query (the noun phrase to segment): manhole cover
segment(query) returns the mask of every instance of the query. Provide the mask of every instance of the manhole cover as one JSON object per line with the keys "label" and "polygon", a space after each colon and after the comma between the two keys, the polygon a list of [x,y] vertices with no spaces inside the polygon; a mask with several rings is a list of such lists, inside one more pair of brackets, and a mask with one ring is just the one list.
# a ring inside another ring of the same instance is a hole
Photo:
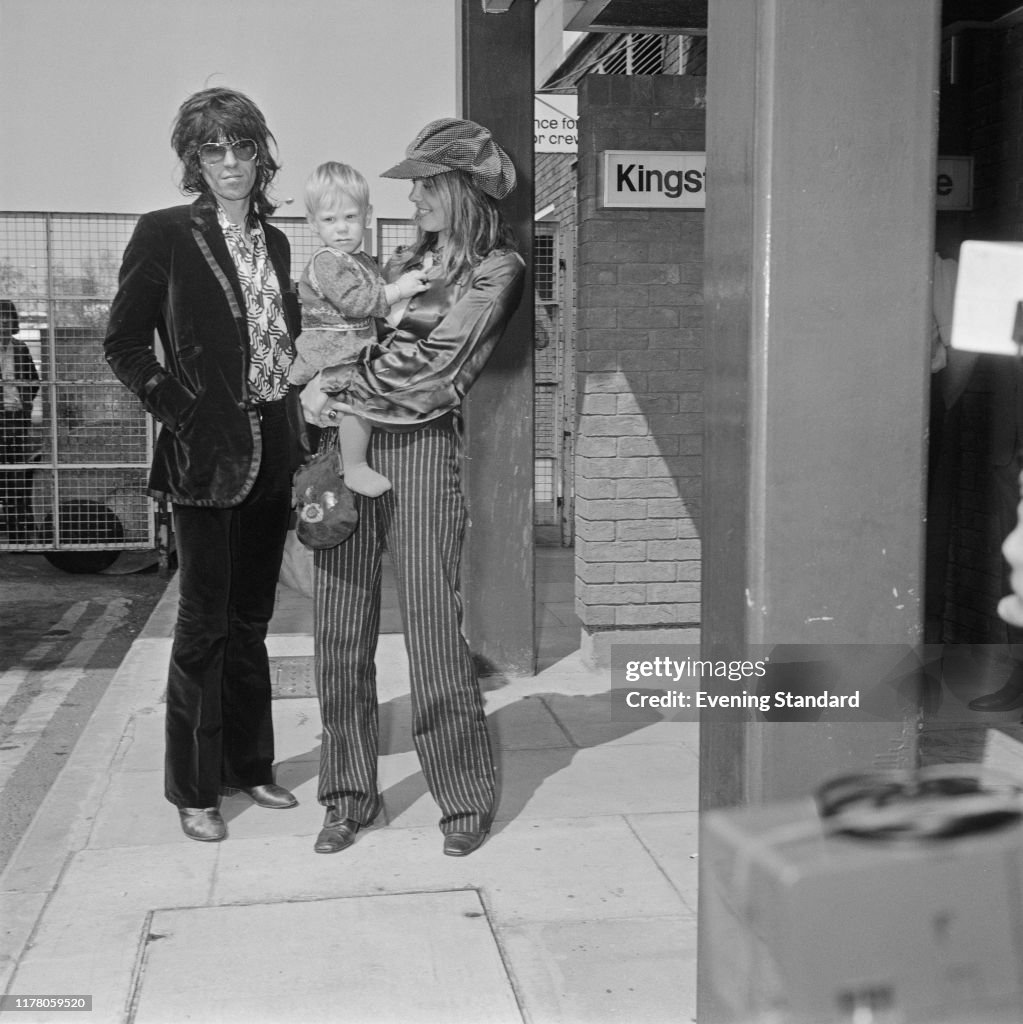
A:
{"label": "manhole cover", "polygon": [[309,656],[269,658],[273,699],[316,697],[314,670],[314,658]]}
{"label": "manhole cover", "polygon": [[521,1024],[522,1018],[484,907],[476,890],[448,890],[235,906],[158,910],[152,913],[131,1005],[135,1024],[177,1024],[183,1020],[223,1022],[356,1021],[366,1024]]}

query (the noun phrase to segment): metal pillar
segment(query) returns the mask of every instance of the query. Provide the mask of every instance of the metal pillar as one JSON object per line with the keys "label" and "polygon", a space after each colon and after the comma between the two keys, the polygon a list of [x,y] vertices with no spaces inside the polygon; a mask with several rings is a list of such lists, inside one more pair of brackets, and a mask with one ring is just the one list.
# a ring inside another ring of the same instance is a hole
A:
{"label": "metal pillar", "polygon": [[[707,110],[708,196],[706,227],[706,390],[703,629],[705,657],[735,657],[749,644],[917,644],[921,638],[925,441],[940,0],[908,0],[886,5],[864,0],[710,0]],[[850,768],[915,764],[915,714],[901,720],[866,724],[701,722],[701,806],[706,809],[808,793],[821,779]],[[700,1021],[718,1022],[704,965],[700,969]]]}
{"label": "metal pillar", "polygon": [[[535,669],[533,535],[533,311],[531,274],[527,274],[524,298],[481,378],[475,383],[465,404],[467,442],[466,487],[471,521],[464,560],[466,629],[473,652],[486,670],[532,675]],[[486,125],[513,159],[518,177],[517,189],[502,204],[528,266],[531,260],[533,211],[533,73],[534,30],[533,5],[518,1],[505,13],[487,13],[479,0],[460,0],[460,115]]]}

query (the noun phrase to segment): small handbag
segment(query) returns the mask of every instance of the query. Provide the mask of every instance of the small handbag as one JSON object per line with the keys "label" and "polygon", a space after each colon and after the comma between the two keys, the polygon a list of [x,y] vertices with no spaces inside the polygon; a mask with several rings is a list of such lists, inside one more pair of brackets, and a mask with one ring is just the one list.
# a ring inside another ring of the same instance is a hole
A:
{"label": "small handbag", "polygon": [[357,526],[358,514],[353,495],[342,479],[343,466],[340,453],[334,445],[336,438],[331,438],[326,447],[295,472],[293,479],[293,497],[296,508],[296,532],[300,542],[311,549],[326,549],[334,547],[348,538]]}

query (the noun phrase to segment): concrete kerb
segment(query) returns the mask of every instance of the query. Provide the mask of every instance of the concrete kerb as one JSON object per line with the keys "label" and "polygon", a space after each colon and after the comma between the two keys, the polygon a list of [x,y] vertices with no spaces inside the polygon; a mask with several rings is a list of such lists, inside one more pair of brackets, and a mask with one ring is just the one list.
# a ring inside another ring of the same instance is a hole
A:
{"label": "concrete kerb", "polygon": [[45,907],[48,899],[57,888],[68,860],[88,845],[95,814],[110,783],[112,765],[128,725],[136,712],[159,701],[164,687],[170,639],[155,635],[149,626],[155,620],[164,622],[169,611],[172,616],[178,594],[167,588],[141,635],[136,639],[89,720],[66,763],[50,789],[0,877],[0,899],[8,903],[14,914],[4,914],[4,949],[0,958],[0,990],[5,989]]}

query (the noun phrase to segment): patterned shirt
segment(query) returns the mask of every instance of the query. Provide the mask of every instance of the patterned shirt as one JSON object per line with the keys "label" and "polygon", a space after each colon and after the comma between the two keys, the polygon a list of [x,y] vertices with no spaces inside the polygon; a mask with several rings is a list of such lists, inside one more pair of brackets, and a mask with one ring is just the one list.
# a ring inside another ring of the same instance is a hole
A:
{"label": "patterned shirt", "polygon": [[249,386],[251,398],[258,402],[274,401],[283,398],[288,389],[287,375],[295,352],[287,329],[278,281],[268,255],[265,235],[261,225],[252,226],[247,234],[242,226],[232,224],[218,204],[218,220],[238,274],[244,298],[250,345]]}

